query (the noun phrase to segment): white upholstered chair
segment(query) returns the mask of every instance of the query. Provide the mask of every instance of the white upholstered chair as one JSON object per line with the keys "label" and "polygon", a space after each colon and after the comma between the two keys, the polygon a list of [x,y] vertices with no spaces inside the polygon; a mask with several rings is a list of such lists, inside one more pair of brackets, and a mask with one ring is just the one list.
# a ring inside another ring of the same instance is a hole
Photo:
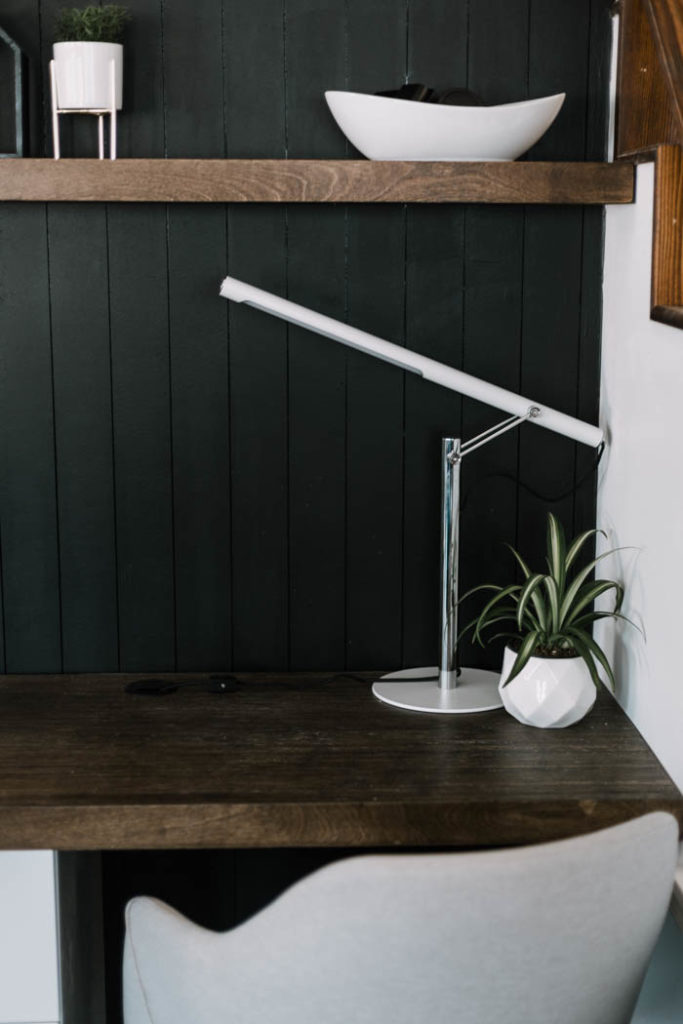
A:
{"label": "white upholstered chair", "polygon": [[198,927],[162,903],[142,896],[128,904],[124,970],[125,1024],[627,1024],[670,900],[677,855],[678,825],[669,814],[654,813],[598,833],[544,845],[488,852],[369,855],[338,861],[301,880],[260,913],[232,931],[218,934]]}

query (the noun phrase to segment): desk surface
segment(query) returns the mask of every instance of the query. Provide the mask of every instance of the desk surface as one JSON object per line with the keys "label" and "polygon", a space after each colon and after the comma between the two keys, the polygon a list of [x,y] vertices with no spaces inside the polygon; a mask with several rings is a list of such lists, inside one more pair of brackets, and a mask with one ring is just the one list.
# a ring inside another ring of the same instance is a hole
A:
{"label": "desk surface", "polygon": [[502,710],[467,716],[439,716],[401,711],[375,701],[370,692],[371,673],[361,679],[330,675],[240,675],[237,691],[222,695],[182,690],[162,697],[130,696],[123,686],[140,675],[0,676],[0,848],[98,849],[314,846],[488,846],[543,841],[601,828],[654,809],[671,810],[683,825],[683,797],[611,696],[603,690],[591,715],[567,730],[537,730],[520,725]]}

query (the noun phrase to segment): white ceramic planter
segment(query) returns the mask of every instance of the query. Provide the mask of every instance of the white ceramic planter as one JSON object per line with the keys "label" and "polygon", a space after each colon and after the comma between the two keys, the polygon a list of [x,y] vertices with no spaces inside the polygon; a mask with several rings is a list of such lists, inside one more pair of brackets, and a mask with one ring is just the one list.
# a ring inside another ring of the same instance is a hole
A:
{"label": "white ceramic planter", "polygon": [[517,654],[506,646],[499,690],[504,707],[515,718],[523,724],[541,728],[562,728],[573,724],[582,718],[591,710],[596,698],[596,689],[583,658],[553,658],[531,657],[523,670],[507,686],[503,685],[511,670]]}
{"label": "white ceramic planter", "polygon": [[341,91],[326,91],[325,96],[331,112],[346,137],[366,158],[378,160],[451,161],[503,161],[514,160],[529,149],[552,124],[564,101],[564,93],[521,102],[492,106],[462,106],[420,103],[402,99]]}
{"label": "white ceramic planter", "polygon": [[60,42],[53,45],[58,109],[76,110],[109,109],[111,104],[111,62],[114,60],[116,109],[122,109],[123,57],[123,48],[122,44],[99,42]]}

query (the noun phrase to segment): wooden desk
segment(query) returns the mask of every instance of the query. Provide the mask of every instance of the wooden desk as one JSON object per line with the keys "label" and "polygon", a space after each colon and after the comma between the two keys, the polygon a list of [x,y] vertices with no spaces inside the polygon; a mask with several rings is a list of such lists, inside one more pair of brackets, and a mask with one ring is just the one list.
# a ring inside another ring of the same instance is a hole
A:
{"label": "wooden desk", "polygon": [[377,702],[370,694],[370,672],[362,680],[330,675],[239,675],[239,689],[226,695],[179,691],[161,698],[124,694],[124,684],[141,675],[0,676],[0,848],[106,849],[322,846],[490,846],[549,840],[608,826],[657,808],[672,811],[683,824],[683,797],[632,725],[606,691],[586,720],[566,730],[537,730],[519,725],[502,710],[470,716],[438,716],[400,711]]}

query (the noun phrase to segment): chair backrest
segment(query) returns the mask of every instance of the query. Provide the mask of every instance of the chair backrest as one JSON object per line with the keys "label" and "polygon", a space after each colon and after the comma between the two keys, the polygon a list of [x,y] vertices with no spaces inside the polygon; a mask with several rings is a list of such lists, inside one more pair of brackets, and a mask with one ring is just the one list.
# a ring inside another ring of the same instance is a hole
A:
{"label": "chair backrest", "polygon": [[678,827],[672,815],[655,813],[594,834],[544,845],[489,852],[360,856],[330,864],[293,886],[262,912],[228,933],[213,933],[195,925],[159,901],[141,897],[128,904],[124,972],[125,1024],[490,1024],[625,1024],[629,1021],[646,967],[669,905],[676,862]]}

